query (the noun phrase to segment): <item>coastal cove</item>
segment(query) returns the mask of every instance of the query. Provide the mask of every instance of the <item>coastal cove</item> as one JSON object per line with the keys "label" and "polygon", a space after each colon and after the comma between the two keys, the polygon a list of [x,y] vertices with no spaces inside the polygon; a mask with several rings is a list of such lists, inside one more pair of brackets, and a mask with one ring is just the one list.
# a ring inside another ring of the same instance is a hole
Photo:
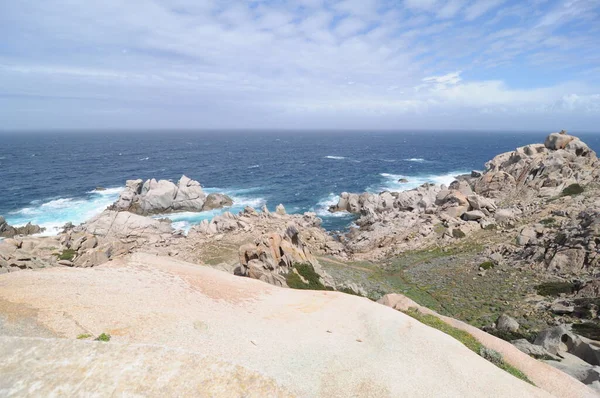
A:
{"label": "coastal cove", "polygon": [[[340,192],[371,192],[408,190],[427,182],[449,184],[457,174],[483,169],[485,162],[497,154],[538,140],[541,133],[461,132],[289,132],[200,132],[184,131],[158,132],[87,132],[76,134],[64,132],[0,133],[0,179],[6,187],[0,193],[0,212],[11,225],[23,225],[30,221],[47,228],[46,234],[53,234],[67,222],[80,223],[99,213],[116,200],[126,180],[138,178],[177,179],[183,174],[199,181],[207,193],[222,192],[233,198],[234,207],[199,213],[176,213],[169,215],[176,227],[184,229],[226,211],[239,212],[246,206],[259,207],[266,204],[272,211],[281,202],[289,213],[317,212],[327,230],[345,229],[355,218],[345,213],[328,213],[328,207],[336,203]],[[600,151],[600,134],[577,134],[594,150]],[[399,183],[404,177],[409,183]]]}

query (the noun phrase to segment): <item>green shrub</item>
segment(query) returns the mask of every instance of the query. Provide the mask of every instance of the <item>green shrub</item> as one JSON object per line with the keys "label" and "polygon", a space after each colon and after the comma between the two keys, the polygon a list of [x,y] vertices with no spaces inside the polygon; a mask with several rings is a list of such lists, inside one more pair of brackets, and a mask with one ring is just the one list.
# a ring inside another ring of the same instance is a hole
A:
{"label": "green shrub", "polygon": [[92,337],[92,335],[90,334],[81,334],[77,336],[77,339],[87,339]]}
{"label": "green shrub", "polygon": [[341,287],[343,288],[339,288],[337,291],[348,294],[353,295],[354,295],[362,297],[362,295],[361,294],[356,292],[352,289],[348,287]]}
{"label": "green shrub", "polygon": [[64,249],[58,256],[58,260],[65,260],[72,261],[75,256],[77,253],[77,251],[72,249]]}
{"label": "green shrub", "polygon": [[520,339],[525,339],[530,342],[533,343],[537,335],[535,333],[531,333],[519,331],[515,332],[507,331],[503,331],[496,329],[486,330],[486,332],[492,335],[501,339],[509,342]]}
{"label": "green shrub", "polygon": [[575,291],[575,285],[570,282],[546,282],[534,287],[539,295],[548,296],[555,296],[557,297],[564,293],[569,295]]}
{"label": "green shrub", "polygon": [[458,239],[460,238],[464,238],[466,235],[462,230],[458,229],[453,229],[452,231],[452,235],[453,237]]}
{"label": "green shrub", "polygon": [[586,323],[575,324],[571,325],[574,332],[580,335],[593,340],[600,340],[600,324],[593,322],[584,322]]}
{"label": "green shrub", "polygon": [[541,224],[546,225],[551,225],[555,223],[556,221],[556,219],[551,217],[552,218],[547,218],[540,221]]}
{"label": "green shrub", "polygon": [[[315,272],[314,268],[311,264],[305,263],[294,264],[293,268],[298,272],[290,271],[286,277],[286,282],[289,287],[294,289],[311,290],[328,290],[320,281],[320,276]],[[309,283],[305,283],[299,275],[300,275]]]}
{"label": "green shrub", "polygon": [[109,334],[103,333],[102,332],[95,340],[95,341],[99,341],[106,342],[110,341],[111,337]]}
{"label": "green shrub", "polygon": [[561,196],[575,196],[580,194],[584,192],[584,188],[580,185],[576,183],[572,184],[567,187],[563,189]]}
{"label": "green shrub", "polygon": [[479,268],[481,268],[484,270],[488,270],[494,268],[495,264],[491,261],[485,261],[479,265]]}

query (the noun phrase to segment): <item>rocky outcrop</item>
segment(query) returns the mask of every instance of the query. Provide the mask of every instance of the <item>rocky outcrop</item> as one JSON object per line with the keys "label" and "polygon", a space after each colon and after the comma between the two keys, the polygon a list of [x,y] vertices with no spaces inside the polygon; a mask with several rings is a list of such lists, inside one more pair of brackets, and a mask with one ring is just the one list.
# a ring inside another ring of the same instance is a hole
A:
{"label": "rocky outcrop", "polygon": [[600,392],[600,342],[593,341],[577,335],[570,330],[566,325],[561,325],[544,330],[538,334],[533,344],[522,340],[517,340],[512,343],[522,351],[547,363],[595,389]]}
{"label": "rocky outcrop", "polygon": [[401,192],[383,192],[379,194],[368,193],[356,194],[342,193],[338,203],[330,208],[330,212],[345,211],[361,215],[356,222],[357,228],[350,231],[345,237],[344,243],[353,255],[367,255],[371,258],[378,258],[392,255],[400,251],[413,249],[439,241],[449,241],[462,238],[467,234],[478,229],[493,227],[496,223],[494,217],[497,207],[493,200],[474,193],[469,184],[463,180],[457,180],[449,186],[441,185],[425,184],[415,189]]}
{"label": "rocky outcrop", "polygon": [[584,143],[576,137],[558,133],[554,133],[547,137],[545,144],[534,144],[518,148],[514,151],[501,154],[486,163],[486,169],[481,176],[472,181],[474,191],[487,197],[502,199],[508,198],[515,199],[526,199],[537,196],[546,197],[559,195],[564,188],[572,184],[585,184],[593,180],[595,170],[598,166],[598,159],[593,151]]}
{"label": "rocky outcrop", "polygon": [[198,212],[231,206],[233,202],[229,197],[223,194],[214,194],[206,195],[198,181],[193,180],[183,175],[176,185],[172,181],[151,179],[144,182],[140,179],[127,181],[125,190],[120,195],[119,199],[111,206],[109,210],[126,211],[141,215],[162,214],[185,211]]}
{"label": "rocky outcrop", "polygon": [[178,236],[168,221],[161,221],[127,212],[120,212],[107,210],[80,226],[67,228],[64,232],[57,236],[35,238],[31,237],[4,240],[0,242],[0,274],[25,269],[34,269],[58,266],[79,267],[85,268],[97,266],[141,248],[150,246],[154,247],[163,245],[168,246],[171,239]]}
{"label": "rocky outcrop", "polygon": [[40,226],[29,223],[27,225],[20,227],[14,227],[8,224],[4,218],[0,215],[0,237],[5,238],[12,238],[16,236],[21,236],[38,234],[46,230],[42,228]]}
{"label": "rocky outcrop", "polygon": [[502,256],[508,260],[516,263],[523,262],[533,263],[538,265],[550,274],[566,277],[591,277],[597,274],[600,267],[600,216],[600,202],[589,205],[586,209],[568,217],[564,214],[560,216],[556,215],[542,220],[537,223],[527,225],[521,228],[516,240],[517,246],[503,246]]}
{"label": "rocky outcrop", "polygon": [[278,286],[287,287],[286,277],[291,273],[296,273],[302,280],[302,275],[296,270],[295,266],[300,264],[309,265],[319,277],[322,286],[334,286],[331,277],[324,272],[316,258],[312,254],[307,246],[301,239],[298,228],[294,224],[290,224],[283,233],[273,233],[260,237],[252,244],[248,244],[240,247],[239,252],[240,267],[234,273],[256,279]]}

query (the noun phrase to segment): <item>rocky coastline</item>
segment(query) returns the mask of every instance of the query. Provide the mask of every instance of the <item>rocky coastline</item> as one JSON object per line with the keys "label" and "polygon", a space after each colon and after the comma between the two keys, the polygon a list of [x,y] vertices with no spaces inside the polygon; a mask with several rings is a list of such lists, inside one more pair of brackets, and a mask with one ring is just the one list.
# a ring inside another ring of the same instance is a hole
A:
{"label": "rocky coastline", "polygon": [[[321,221],[314,213],[288,214],[282,204],[272,213],[265,207],[259,210],[248,207],[238,214],[227,212],[194,226],[187,235],[172,226],[167,214],[186,211],[197,212],[230,207],[233,199],[218,193],[206,194],[198,182],[183,175],[177,183],[164,180],[128,180],[117,201],[99,215],[78,226],[69,225],[56,237],[27,236],[43,232],[38,226],[10,227],[1,216],[0,275],[28,269],[59,268],[93,268],[126,260],[140,253],[213,268],[240,277],[255,279],[279,287],[306,290],[338,291],[368,297],[396,309],[402,307],[385,294],[424,292],[446,314],[468,322],[489,333],[508,341],[527,355],[539,359],[600,391],[600,288],[600,161],[594,152],[578,138],[562,132],[550,134],[542,144],[531,144],[497,156],[485,164],[485,170],[458,177],[449,186],[425,184],[415,189],[398,192],[343,193],[329,211],[356,214],[355,226],[335,237],[321,227]],[[392,277],[412,285],[402,289],[390,284]],[[151,217],[160,214],[168,218],[159,220]]]}

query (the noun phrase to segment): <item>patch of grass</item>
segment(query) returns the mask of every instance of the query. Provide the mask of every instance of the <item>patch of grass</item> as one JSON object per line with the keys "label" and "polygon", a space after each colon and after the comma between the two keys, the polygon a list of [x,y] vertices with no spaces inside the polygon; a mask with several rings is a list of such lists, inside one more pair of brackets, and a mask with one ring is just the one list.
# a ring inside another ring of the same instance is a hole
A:
{"label": "patch of grass", "polygon": [[77,339],[87,339],[93,337],[91,334],[81,334],[77,336]]}
{"label": "patch of grass", "polygon": [[404,312],[410,316],[416,319],[420,322],[439,330],[451,336],[463,344],[468,348],[490,362],[514,376],[533,385],[524,373],[504,361],[501,354],[484,346],[469,333],[449,325],[434,315],[424,314],[414,309],[410,309]]}
{"label": "patch of grass", "polygon": [[106,342],[110,341],[111,337],[110,334],[102,333],[95,339],[95,341],[99,341]]}
{"label": "patch of grass", "polygon": [[556,223],[556,219],[551,217],[549,218],[543,219],[539,222],[542,224],[548,226],[548,225],[552,225]]}
{"label": "patch of grass", "polygon": [[417,310],[413,309],[410,309],[404,312],[422,323],[439,330],[449,335],[457,340],[473,351],[477,353],[483,348],[484,348],[482,344],[470,334],[464,331],[451,326],[446,323],[434,315],[424,314]]}
{"label": "patch of grass", "polygon": [[[328,290],[320,281],[320,276],[315,272],[314,268],[311,264],[305,263],[294,264],[293,268],[298,272],[289,271],[286,277],[286,282],[289,287],[294,289],[311,290]],[[308,283],[305,283],[300,276],[301,275]]]}
{"label": "patch of grass", "polygon": [[495,266],[494,262],[490,261],[485,261],[479,265],[479,268],[486,270],[493,269]]}
{"label": "patch of grass", "polygon": [[483,229],[489,231],[495,230],[497,229],[497,225],[495,224],[490,224],[486,225]]}
{"label": "patch of grass", "polygon": [[466,235],[462,230],[458,229],[453,229],[452,232],[452,236],[457,239],[464,238]]}
{"label": "patch of grass", "polygon": [[553,296],[557,297],[564,293],[569,295],[575,291],[575,285],[570,282],[546,282],[534,287],[539,295],[548,296]]}
{"label": "patch of grass", "polygon": [[75,256],[77,253],[77,251],[72,249],[65,249],[60,253],[58,255],[58,260],[65,260],[72,261]]}
{"label": "patch of grass", "polygon": [[575,196],[580,194],[584,192],[584,188],[580,185],[576,183],[568,186],[569,187],[564,188],[561,194],[561,196]]}

